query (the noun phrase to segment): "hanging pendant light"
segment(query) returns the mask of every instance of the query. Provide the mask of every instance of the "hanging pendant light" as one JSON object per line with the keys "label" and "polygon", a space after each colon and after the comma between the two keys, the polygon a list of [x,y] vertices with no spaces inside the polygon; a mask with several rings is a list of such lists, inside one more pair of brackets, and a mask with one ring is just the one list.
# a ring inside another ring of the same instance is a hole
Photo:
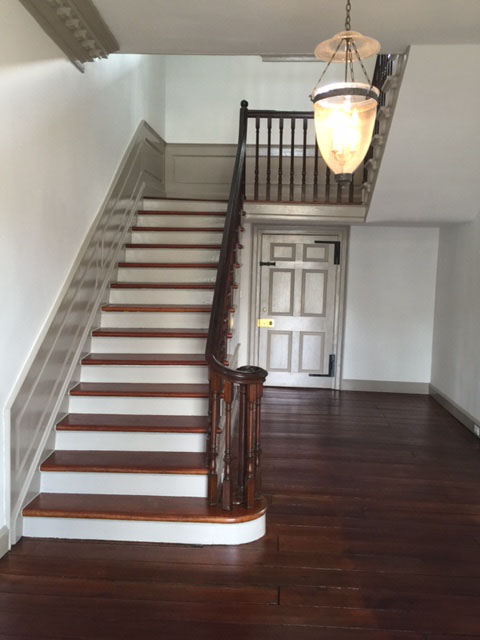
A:
{"label": "hanging pendant light", "polygon": [[[320,43],[314,51],[316,57],[328,63],[320,79],[310,95],[313,103],[316,137],[320,152],[325,162],[334,174],[337,182],[350,182],[354,172],[363,160],[369,148],[373,132],[380,93],[378,89],[372,85],[362,60],[380,51],[380,43],[376,40],[351,30],[350,19],[351,4],[348,0],[346,7],[346,15],[345,30]],[[320,85],[327,70],[332,62],[345,64],[345,81],[324,86]],[[360,63],[368,84],[355,82],[353,64],[356,60]]]}

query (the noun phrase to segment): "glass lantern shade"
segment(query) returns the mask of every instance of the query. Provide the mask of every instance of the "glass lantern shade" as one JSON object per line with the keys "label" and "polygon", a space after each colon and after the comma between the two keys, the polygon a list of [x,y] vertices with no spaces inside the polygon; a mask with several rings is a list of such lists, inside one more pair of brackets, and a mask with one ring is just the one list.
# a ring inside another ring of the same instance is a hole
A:
{"label": "glass lantern shade", "polygon": [[314,116],[316,137],[320,152],[326,164],[335,175],[337,182],[351,181],[353,172],[358,168],[369,148],[373,132],[379,95],[379,90],[367,84],[348,82],[346,83],[337,83],[315,88],[312,97],[314,104]]}

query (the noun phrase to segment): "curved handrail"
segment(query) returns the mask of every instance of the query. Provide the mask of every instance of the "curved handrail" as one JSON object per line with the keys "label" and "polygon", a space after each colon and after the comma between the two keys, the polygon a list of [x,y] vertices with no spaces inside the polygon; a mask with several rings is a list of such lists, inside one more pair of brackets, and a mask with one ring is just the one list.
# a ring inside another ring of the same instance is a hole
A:
{"label": "curved handrail", "polygon": [[244,100],[241,103],[238,142],[224,230],[219,259],[218,271],[213,300],[206,349],[206,357],[207,363],[215,373],[233,383],[243,384],[262,383],[266,377],[267,372],[259,367],[251,370],[239,371],[228,367],[223,363],[222,350],[225,313],[229,291],[229,285],[230,269],[237,240],[237,234],[240,223],[240,214],[243,202],[243,185],[245,165],[248,109],[248,102]]}

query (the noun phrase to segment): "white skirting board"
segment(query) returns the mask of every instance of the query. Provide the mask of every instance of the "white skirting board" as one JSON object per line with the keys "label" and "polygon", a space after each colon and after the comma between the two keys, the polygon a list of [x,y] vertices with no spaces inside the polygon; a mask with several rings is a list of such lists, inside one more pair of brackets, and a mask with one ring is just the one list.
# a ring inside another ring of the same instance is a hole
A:
{"label": "white skirting board", "polygon": [[429,395],[429,383],[417,382],[389,381],[350,379],[343,379],[341,385],[342,391],[357,391],[368,392],[391,393],[420,394],[425,395]]}
{"label": "white skirting board", "polygon": [[247,522],[230,524],[220,523],[202,523],[117,520],[95,519],[27,517],[23,518],[23,535],[27,537],[39,537],[92,540],[128,541],[207,545],[234,545],[249,543],[262,537],[265,533],[266,519],[264,514],[258,518]]}
{"label": "white skirting board", "polygon": [[4,526],[0,530],[0,558],[4,556],[9,550],[10,547],[9,542],[9,533],[8,528]]}

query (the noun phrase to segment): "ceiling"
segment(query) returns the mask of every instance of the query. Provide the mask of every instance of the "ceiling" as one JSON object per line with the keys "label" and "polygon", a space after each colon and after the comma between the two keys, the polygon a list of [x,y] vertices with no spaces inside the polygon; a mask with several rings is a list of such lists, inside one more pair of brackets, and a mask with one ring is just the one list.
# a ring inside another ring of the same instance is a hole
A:
{"label": "ceiling", "polygon": [[[345,10],[345,0],[94,0],[98,9],[120,44],[121,53],[236,55],[281,55],[310,54],[318,42],[343,29]],[[352,28],[379,39],[384,53],[402,53],[409,44],[480,44],[480,0],[352,0]]]}

